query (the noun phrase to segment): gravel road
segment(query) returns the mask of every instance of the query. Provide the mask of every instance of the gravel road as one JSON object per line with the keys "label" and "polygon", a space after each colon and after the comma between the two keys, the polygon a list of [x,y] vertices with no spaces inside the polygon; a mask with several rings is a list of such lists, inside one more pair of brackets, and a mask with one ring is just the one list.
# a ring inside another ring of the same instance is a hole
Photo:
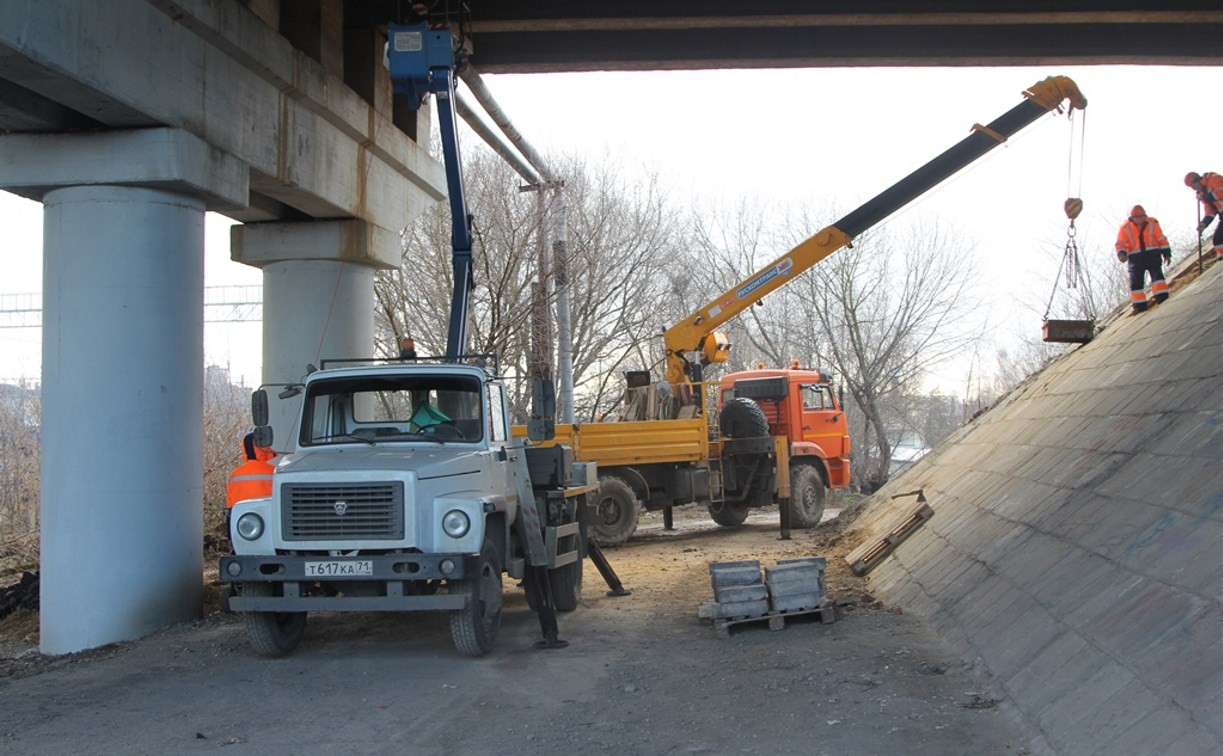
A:
{"label": "gravel road", "polygon": [[[839,559],[855,544],[844,542],[836,522],[778,541],[774,515],[755,515],[742,529],[721,529],[690,512],[668,533],[654,516],[645,517],[639,537],[607,554],[632,596],[610,598],[588,562],[584,597],[578,611],[561,617],[562,650],[534,650],[540,629],[520,590],[507,580],[505,617],[495,652],[482,659],[461,658],[452,650],[445,615],[323,614],[311,616],[306,638],[294,655],[280,660],[255,657],[249,649],[239,617],[217,614],[129,643],[50,660],[35,653],[20,611],[0,624],[0,752],[27,754],[99,753],[154,754],[222,751],[227,754],[496,753],[1024,754],[1034,747],[1011,711],[917,619],[878,604]],[[708,621],[697,619],[697,606],[711,599],[708,562],[756,558],[769,565],[777,559],[813,555],[829,557],[829,595],[838,603],[838,622],[823,625],[817,617],[790,619],[782,630],[769,630],[766,622],[735,625],[729,638],[718,639]]]}

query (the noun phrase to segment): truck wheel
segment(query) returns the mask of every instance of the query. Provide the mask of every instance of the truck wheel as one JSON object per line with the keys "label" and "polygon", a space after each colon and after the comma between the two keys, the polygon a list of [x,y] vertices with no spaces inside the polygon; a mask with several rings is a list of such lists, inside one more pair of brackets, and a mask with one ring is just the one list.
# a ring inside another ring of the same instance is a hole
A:
{"label": "truck wheel", "polygon": [[465,607],[450,612],[450,625],[453,644],[459,653],[474,657],[483,656],[491,650],[500,625],[502,604],[502,588],[501,567],[496,550],[491,541],[486,540],[482,548],[477,575],[449,584],[450,593],[469,597]]}
{"label": "truck wheel", "polygon": [[791,469],[790,502],[791,521],[793,526],[801,528],[814,528],[819,524],[824,510],[825,488],[822,476],[817,468],[808,464],[794,464]]}
{"label": "truck wheel", "polygon": [[[583,559],[578,559],[571,563],[548,571],[548,577],[552,590],[554,606],[558,612],[571,612],[577,609],[580,600],[583,571]],[[532,588],[535,572],[529,568],[524,577],[524,588],[526,592],[528,606],[533,611],[539,611]]]}
{"label": "truck wheel", "polygon": [[600,546],[609,547],[621,545],[634,533],[638,523],[639,509],[635,495],[628,483],[619,477],[609,476],[600,480],[600,486],[594,497],[595,504],[588,530],[589,538]]}
{"label": "truck wheel", "polygon": [[[300,642],[304,634],[307,616],[306,612],[263,612],[249,611],[243,613],[248,637],[255,651],[260,655],[270,657],[284,656],[292,652]],[[280,594],[279,586],[265,582],[248,582],[242,584],[241,594],[245,596],[260,597],[268,597]]]}
{"label": "truck wheel", "polygon": [[754,438],[768,435],[769,428],[767,419],[762,408],[754,400],[742,397],[727,400],[719,412],[719,430],[723,436],[733,438]]}

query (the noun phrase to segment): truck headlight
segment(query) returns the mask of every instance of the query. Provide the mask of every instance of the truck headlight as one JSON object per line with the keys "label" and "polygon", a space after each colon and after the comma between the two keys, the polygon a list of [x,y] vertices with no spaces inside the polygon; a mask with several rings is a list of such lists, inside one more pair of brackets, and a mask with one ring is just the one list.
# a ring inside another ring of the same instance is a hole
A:
{"label": "truck headlight", "polygon": [[236,531],[242,538],[252,541],[256,540],[264,533],[264,523],[261,517],[254,513],[246,513],[239,518],[236,525]]}
{"label": "truck headlight", "polygon": [[445,533],[453,538],[460,538],[467,534],[470,528],[470,520],[468,516],[465,512],[456,509],[450,511],[445,514],[442,520],[442,527]]}

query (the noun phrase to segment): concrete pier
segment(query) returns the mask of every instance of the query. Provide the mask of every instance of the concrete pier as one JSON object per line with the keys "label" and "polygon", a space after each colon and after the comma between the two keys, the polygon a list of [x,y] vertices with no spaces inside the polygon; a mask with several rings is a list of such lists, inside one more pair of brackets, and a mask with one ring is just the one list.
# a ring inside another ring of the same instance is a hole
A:
{"label": "concrete pier", "polygon": [[85,186],[54,190],[45,196],[42,411],[41,647],[44,653],[59,654],[141,636],[167,624],[199,616],[202,552],[202,348],[203,202],[182,194],[135,187]]}

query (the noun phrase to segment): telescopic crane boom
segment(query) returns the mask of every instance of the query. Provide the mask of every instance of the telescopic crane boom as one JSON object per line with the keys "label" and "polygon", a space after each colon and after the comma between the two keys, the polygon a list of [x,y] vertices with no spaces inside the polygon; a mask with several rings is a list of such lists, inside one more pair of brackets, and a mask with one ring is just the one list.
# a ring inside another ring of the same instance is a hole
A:
{"label": "telescopic crane boom", "polygon": [[[969,136],[831,225],[823,229],[708,303],[664,332],[667,380],[674,385],[700,380],[700,365],[725,361],[729,351],[728,341],[715,330],[745,309],[850,242],[859,235],[977,159],[1044,114],[1060,107],[1065,100],[1071,108],[1084,109],[1087,102],[1073,81],[1065,76],[1054,76],[1039,82],[1023,92],[1025,100],[986,126],[975,125]],[[687,355],[696,355],[696,362],[690,361]]]}

